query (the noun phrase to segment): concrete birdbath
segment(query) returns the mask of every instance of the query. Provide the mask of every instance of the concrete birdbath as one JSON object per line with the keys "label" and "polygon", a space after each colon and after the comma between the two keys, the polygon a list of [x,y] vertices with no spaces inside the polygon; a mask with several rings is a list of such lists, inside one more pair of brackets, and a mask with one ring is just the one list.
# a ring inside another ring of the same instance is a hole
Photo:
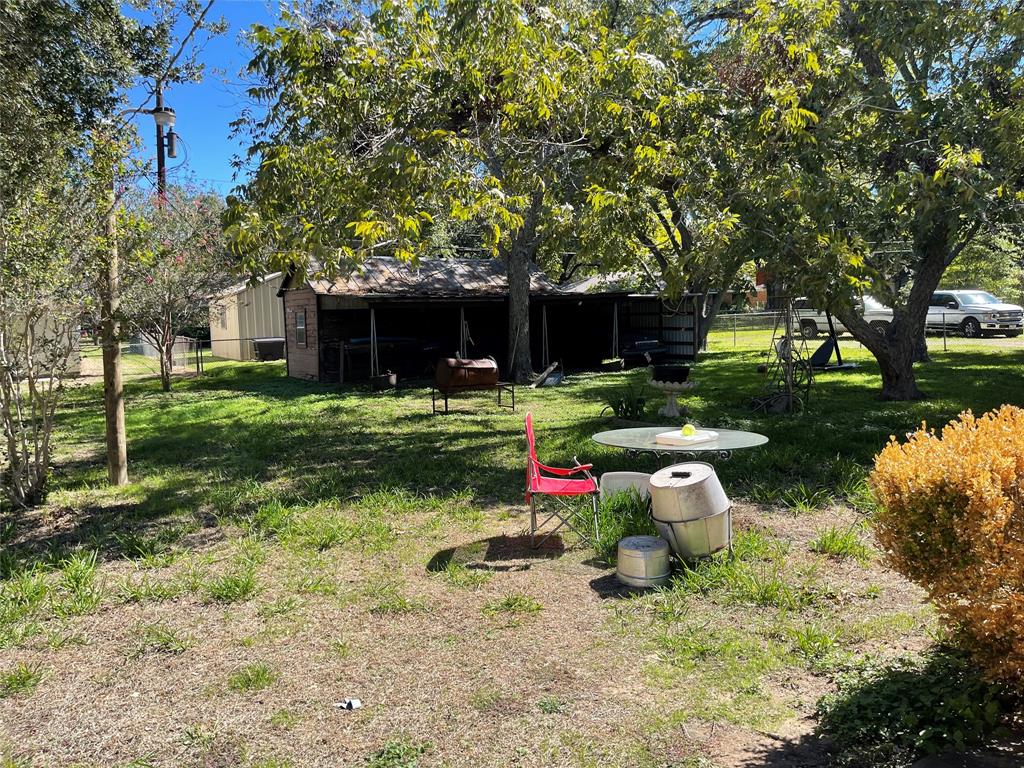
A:
{"label": "concrete birdbath", "polygon": [[683,365],[654,365],[651,370],[651,386],[665,393],[666,397],[666,404],[659,411],[659,415],[670,418],[679,418],[681,414],[676,397],[694,388],[695,383],[688,380],[690,367]]}

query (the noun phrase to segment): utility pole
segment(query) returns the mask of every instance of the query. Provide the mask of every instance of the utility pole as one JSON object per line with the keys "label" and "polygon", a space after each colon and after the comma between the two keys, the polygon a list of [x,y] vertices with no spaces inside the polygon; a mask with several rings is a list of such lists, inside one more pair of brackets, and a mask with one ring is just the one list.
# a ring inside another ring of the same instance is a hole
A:
{"label": "utility pole", "polygon": [[[158,204],[162,205],[166,196],[166,167],[164,151],[164,127],[161,121],[156,120],[156,140],[155,144],[157,169],[157,196]],[[156,81],[154,115],[158,112],[163,112],[164,108],[162,88],[162,82]]]}
{"label": "utility pole", "polygon": [[156,140],[155,144],[157,164],[157,198],[159,206],[163,204],[166,198],[166,157],[174,158],[178,155],[176,151],[177,135],[173,129],[175,122],[175,113],[172,108],[165,106],[163,99],[162,82],[157,80],[155,90],[155,105],[151,112],[156,124]]}

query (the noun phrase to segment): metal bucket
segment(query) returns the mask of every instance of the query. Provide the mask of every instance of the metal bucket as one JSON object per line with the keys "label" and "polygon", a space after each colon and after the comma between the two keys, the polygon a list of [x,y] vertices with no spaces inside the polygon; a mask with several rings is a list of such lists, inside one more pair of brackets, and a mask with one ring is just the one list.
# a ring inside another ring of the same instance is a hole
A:
{"label": "metal bucket", "polygon": [[650,492],[654,518],[663,522],[678,522],[699,519],[722,513],[732,507],[712,466],[705,462],[688,462],[667,467],[652,475],[650,481]]}
{"label": "metal bucket", "polygon": [[655,518],[653,522],[660,534],[671,546],[673,551],[683,560],[694,560],[707,557],[716,552],[731,546],[731,508],[722,512],[699,519],[679,522],[665,522]]}
{"label": "metal bucket", "polygon": [[623,584],[635,587],[646,587],[659,586],[667,583],[670,577],[670,560],[668,543],[660,537],[639,535],[624,538],[619,540],[616,577]]}

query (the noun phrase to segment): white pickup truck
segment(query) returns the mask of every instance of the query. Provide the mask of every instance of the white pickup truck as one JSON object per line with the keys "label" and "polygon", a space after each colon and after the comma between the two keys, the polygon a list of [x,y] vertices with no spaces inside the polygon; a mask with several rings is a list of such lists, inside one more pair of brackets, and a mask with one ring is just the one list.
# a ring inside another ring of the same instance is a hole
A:
{"label": "white pickup truck", "polygon": [[933,293],[927,316],[926,326],[930,330],[952,330],[961,333],[966,337],[977,337],[1000,334],[1010,337],[1020,336],[1024,330],[1024,310],[1020,306],[1003,303],[990,293],[977,290],[941,290]]}
{"label": "white pickup truck", "polygon": [[[829,333],[828,321],[824,311],[812,308],[807,298],[794,299],[794,308],[798,317],[801,334],[806,338],[814,338],[823,333]],[[862,305],[859,301],[856,305],[857,311],[861,312],[870,325],[883,333],[892,320],[892,310],[870,296],[865,296]],[[834,330],[837,335],[847,331],[846,327],[833,315],[832,320]]]}

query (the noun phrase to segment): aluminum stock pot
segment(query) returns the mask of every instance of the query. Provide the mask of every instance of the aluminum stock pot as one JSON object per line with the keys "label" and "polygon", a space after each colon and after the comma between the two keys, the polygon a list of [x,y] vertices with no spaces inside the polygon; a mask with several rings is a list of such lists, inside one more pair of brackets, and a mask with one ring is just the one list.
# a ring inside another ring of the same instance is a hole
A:
{"label": "aluminum stock pot", "polygon": [[660,535],[669,543],[676,554],[686,561],[708,556],[731,545],[731,505],[712,466],[703,462],[689,462],[668,467],[652,475],[650,482],[653,521]]}
{"label": "aluminum stock pot", "polygon": [[688,462],[667,467],[652,475],[650,481],[650,493],[654,517],[659,521],[669,523],[700,519],[725,512],[731,505],[712,466],[705,462]]}
{"label": "aluminum stock pot", "polygon": [[624,538],[618,542],[616,576],[621,583],[636,587],[648,587],[662,585],[668,582],[670,575],[670,555],[668,543],[661,538],[654,536],[637,535]]}

